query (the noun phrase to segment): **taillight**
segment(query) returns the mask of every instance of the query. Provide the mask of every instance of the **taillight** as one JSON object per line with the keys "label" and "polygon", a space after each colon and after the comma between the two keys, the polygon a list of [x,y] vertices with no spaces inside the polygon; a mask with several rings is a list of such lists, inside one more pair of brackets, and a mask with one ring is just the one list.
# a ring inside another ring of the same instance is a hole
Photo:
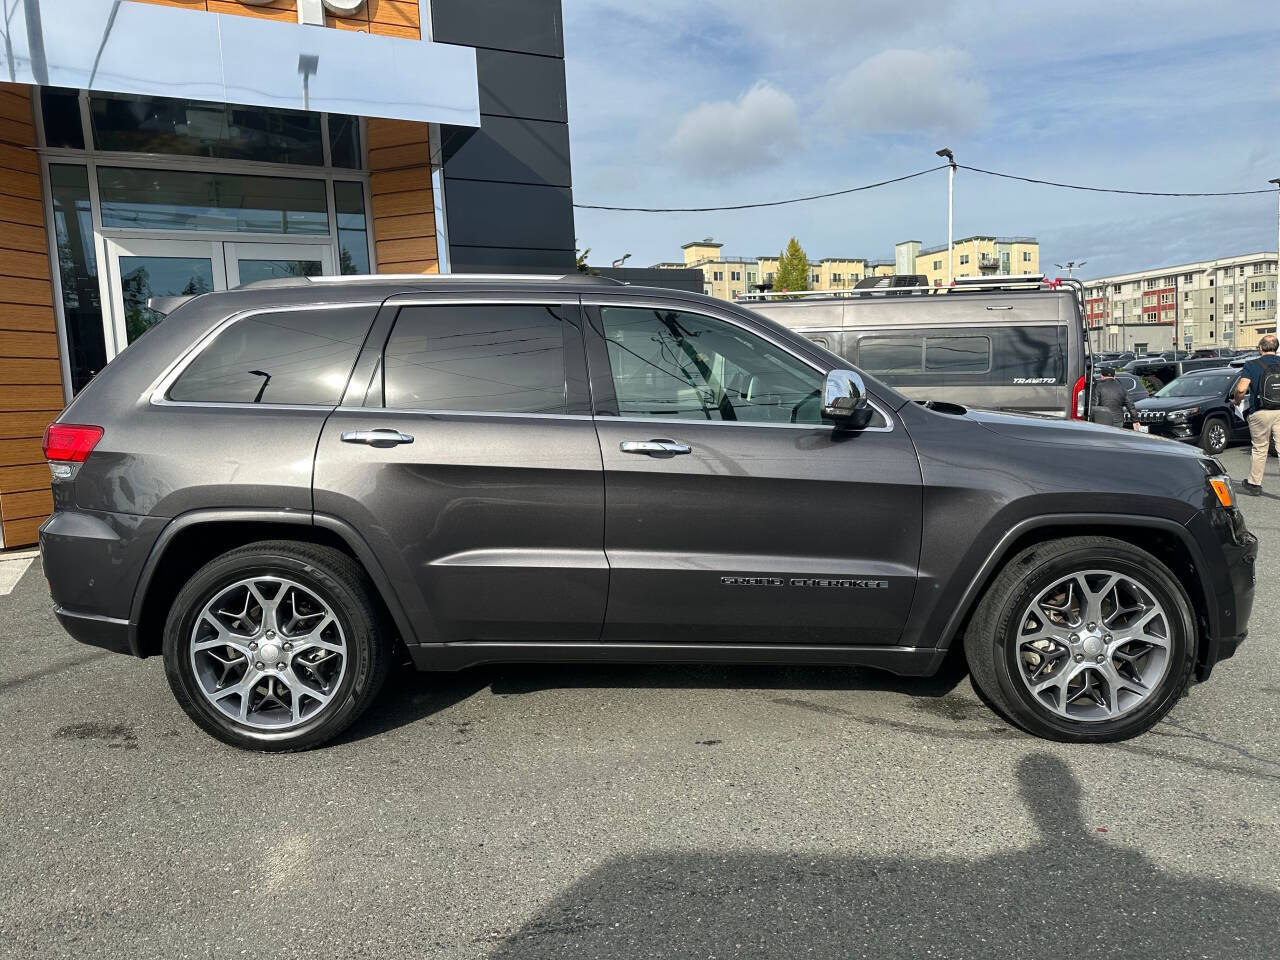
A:
{"label": "taillight", "polygon": [[45,431],[43,442],[43,451],[47,460],[60,462],[83,463],[88,457],[103,435],[103,428],[99,426],[59,423],[53,423]]}
{"label": "taillight", "polygon": [[1075,384],[1072,390],[1072,395],[1071,418],[1082,420],[1086,418],[1086,403],[1087,399],[1086,386],[1086,378],[1082,375]]}

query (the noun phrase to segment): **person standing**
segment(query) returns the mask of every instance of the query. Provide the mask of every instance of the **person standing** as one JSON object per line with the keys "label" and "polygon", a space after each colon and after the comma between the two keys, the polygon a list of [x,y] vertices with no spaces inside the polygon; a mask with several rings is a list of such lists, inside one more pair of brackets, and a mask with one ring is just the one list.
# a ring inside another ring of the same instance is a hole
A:
{"label": "person standing", "polygon": [[1122,384],[1115,379],[1115,368],[1110,366],[1099,367],[1099,380],[1094,384],[1090,418],[1092,422],[1118,427],[1124,427],[1124,415],[1126,411],[1135,424],[1138,418],[1136,408]]}
{"label": "person standing", "polygon": [[1238,402],[1247,395],[1249,402],[1246,416],[1251,440],[1251,467],[1249,476],[1241,483],[1245,493],[1256,496],[1262,493],[1262,482],[1270,444],[1274,439],[1280,446],[1280,357],[1276,357],[1280,341],[1275,335],[1265,335],[1259,341],[1258,348],[1260,356],[1246,363],[1234,390],[1234,399]]}

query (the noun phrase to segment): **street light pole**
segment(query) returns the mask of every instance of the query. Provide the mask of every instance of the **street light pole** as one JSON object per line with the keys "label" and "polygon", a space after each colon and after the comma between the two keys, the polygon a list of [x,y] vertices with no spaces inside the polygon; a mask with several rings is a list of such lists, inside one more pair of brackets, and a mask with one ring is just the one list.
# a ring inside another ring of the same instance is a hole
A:
{"label": "street light pole", "polygon": [[[1280,178],[1270,179],[1269,182],[1277,187],[1277,229],[1278,251],[1278,258],[1280,257]],[[1278,259],[1277,272],[1280,276],[1280,259]],[[1277,316],[1280,316],[1280,308],[1278,310]]]}
{"label": "street light pole", "polygon": [[948,162],[949,167],[948,180],[948,228],[947,287],[950,288],[953,282],[954,274],[953,224],[954,202],[954,180],[957,167],[952,151],[947,147],[936,151],[936,155],[945,158]]}

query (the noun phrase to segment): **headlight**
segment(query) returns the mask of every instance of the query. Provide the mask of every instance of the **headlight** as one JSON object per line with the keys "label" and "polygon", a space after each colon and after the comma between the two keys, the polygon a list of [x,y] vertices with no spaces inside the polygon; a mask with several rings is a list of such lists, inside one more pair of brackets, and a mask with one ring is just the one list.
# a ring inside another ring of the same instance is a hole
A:
{"label": "headlight", "polygon": [[1174,411],[1168,414],[1169,419],[1174,420],[1183,420],[1199,412],[1199,408],[1197,407],[1187,409]]}

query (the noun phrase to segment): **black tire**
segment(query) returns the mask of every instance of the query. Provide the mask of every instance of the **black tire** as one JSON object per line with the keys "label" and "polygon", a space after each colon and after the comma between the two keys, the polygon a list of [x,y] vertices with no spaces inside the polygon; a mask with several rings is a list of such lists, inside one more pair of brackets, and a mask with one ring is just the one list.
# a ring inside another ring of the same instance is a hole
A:
{"label": "black tire", "polygon": [[[378,618],[370,598],[373,589],[363,571],[350,557],[332,548],[295,541],[264,541],[247,545],[213,559],[194,574],[175,598],[165,624],[163,646],[166,675],[177,702],[198,726],[221,741],[240,748],[263,751],[309,750],[331,739],[348,727],[376,697],[388,670],[390,642],[379,634]],[[200,689],[188,649],[195,623],[207,603],[234,583],[258,575],[286,577],[316,594],[330,606],[346,639],[348,664],[329,702],[298,725],[280,732],[241,723],[216,708]]]}
{"label": "black tire", "polygon": [[1220,417],[1207,417],[1203,425],[1200,440],[1200,448],[1209,455],[1216,455],[1221,453],[1229,446],[1230,436],[1230,430],[1226,421]]}
{"label": "black tire", "polygon": [[[982,597],[965,633],[964,646],[973,681],[988,701],[1009,720],[1030,733],[1045,739],[1081,743],[1122,741],[1144,732],[1160,721],[1188,689],[1195,660],[1195,617],[1186,591],[1161,560],[1126,542],[1106,537],[1084,536],[1049,541],[1027,548],[1008,561]],[[1113,719],[1093,721],[1074,720],[1060,716],[1035,699],[1021,678],[1016,646],[1011,640],[1020,624],[1014,622],[1041,591],[1069,573],[1096,568],[1111,570],[1132,578],[1146,588],[1168,613],[1170,640],[1169,664],[1163,678],[1141,704]]]}

